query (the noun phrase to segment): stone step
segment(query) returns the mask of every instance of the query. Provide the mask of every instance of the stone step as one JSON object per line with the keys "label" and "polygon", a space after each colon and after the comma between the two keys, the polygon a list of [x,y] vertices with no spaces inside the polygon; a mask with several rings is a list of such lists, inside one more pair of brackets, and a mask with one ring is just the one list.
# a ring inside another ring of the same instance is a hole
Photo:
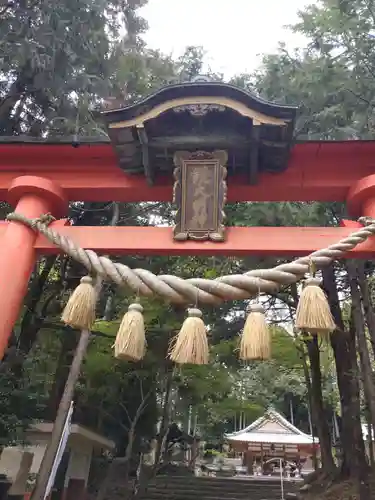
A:
{"label": "stone step", "polygon": [[[204,485],[214,485],[221,488],[226,486],[230,487],[234,486],[237,488],[242,488],[247,487],[250,485],[264,487],[271,485],[279,485],[281,481],[277,478],[268,480],[259,480],[255,479],[253,480],[237,478],[204,477],[184,476],[159,476],[152,482],[156,484],[166,483],[177,486],[178,485],[184,486],[197,485],[200,487]],[[293,486],[294,483],[286,481],[283,483],[287,486]]]}
{"label": "stone step", "polygon": [[[163,492],[147,492],[142,496],[142,500],[163,500],[161,499],[170,500],[191,500],[192,497],[185,492],[175,492],[177,491],[167,493]],[[281,500],[281,492],[277,492],[271,493],[267,492],[260,492],[254,493],[254,492],[243,498],[245,498],[248,500]],[[223,497],[215,493],[215,495],[201,495],[199,496],[195,495],[195,498],[206,500],[217,500]],[[238,500],[238,496],[232,495],[234,496],[225,496],[225,500]]]}
{"label": "stone step", "polygon": [[[232,492],[240,494],[247,494],[248,492],[265,491],[280,491],[281,488],[280,485],[249,485],[246,487],[241,488],[237,488],[234,486],[225,488],[221,488],[217,486],[213,485],[207,485],[202,486],[198,485],[181,486],[177,487],[175,485],[167,484],[154,484],[152,483],[148,485],[148,490],[166,491],[164,492],[173,491],[179,491],[177,490],[189,491],[194,494],[202,492],[224,492],[228,494]],[[291,488],[283,488],[286,490],[291,491]]]}
{"label": "stone step", "polygon": [[[143,496],[143,500],[194,500],[198,499],[207,500],[216,500],[225,497],[225,500],[280,500],[281,496],[281,487],[276,483],[262,482],[257,482],[257,484],[253,484],[249,481],[244,481],[240,489],[236,488],[237,484],[230,487],[222,488],[219,484],[215,484],[215,480],[205,485],[198,479],[197,481],[190,481],[190,484],[182,485],[182,482],[178,485],[169,483],[160,484],[160,482],[156,482],[148,486],[147,490]],[[290,488],[284,488],[285,495],[290,492]]]}
{"label": "stone step", "polygon": [[[144,500],[217,500],[224,497],[227,500],[281,500],[281,489],[279,481],[275,480],[252,480],[236,478],[219,478],[205,477],[183,476],[174,476],[159,476],[152,481],[142,498]],[[285,497],[296,488],[293,483],[284,483],[284,489]]]}
{"label": "stone step", "polygon": [[[192,475],[188,476],[159,475],[148,484],[147,490],[141,495],[141,500],[218,500],[223,498],[226,500],[281,500],[281,495],[280,483],[276,478],[270,480],[238,478],[196,477]],[[121,500],[123,497],[123,491],[120,479],[112,484],[105,500]],[[285,498],[289,500],[288,493],[296,491],[297,485],[293,482],[285,481],[284,486]]]}
{"label": "stone step", "polygon": [[[233,478],[221,477],[208,477],[186,476],[173,476],[159,475],[154,480],[155,482],[160,481],[167,481],[171,483],[198,483],[202,484],[206,483],[225,484],[237,484],[241,485],[248,484],[255,484],[259,485],[268,484],[276,484],[280,482],[280,479],[276,477],[267,479],[252,479],[237,477]],[[292,482],[284,481],[292,484]]]}
{"label": "stone step", "polygon": [[[157,495],[153,494],[151,495],[145,494],[147,495],[142,496],[142,500],[191,500],[191,498],[182,493],[180,494],[175,494],[167,495],[163,494]],[[266,495],[263,493],[257,495],[252,494],[246,497],[249,500],[281,500],[281,495],[279,492],[278,494]],[[205,500],[218,500],[223,497],[217,495],[212,496],[201,496],[197,498]],[[238,500],[238,497],[234,496],[232,497],[225,497],[225,500]]]}
{"label": "stone step", "polygon": [[[278,486],[280,486],[280,481],[268,482],[259,483],[261,482],[244,481],[236,481],[223,483],[215,480],[209,481],[193,481],[179,482],[169,481],[167,478],[162,480],[152,480],[150,484],[163,486],[168,485],[172,487],[203,487],[228,488],[245,489],[249,487],[264,488]],[[284,482],[284,485],[290,487],[294,487],[293,483]]]}
{"label": "stone step", "polygon": [[[172,491],[189,491],[193,494],[200,494],[213,492],[214,493],[224,493],[229,496],[231,493],[239,495],[245,495],[245,496],[251,492],[264,491],[272,492],[275,491],[280,491],[281,487],[277,484],[273,485],[249,485],[245,487],[238,488],[234,486],[228,487],[222,487],[214,485],[183,485],[177,486],[169,484],[149,484],[147,489],[155,491],[155,490],[167,492]],[[293,489],[289,487],[284,487],[285,491],[293,491]]]}
{"label": "stone step", "polygon": [[[161,499],[170,500],[190,500],[189,497],[183,496],[184,495],[178,496],[143,496],[141,500],[163,500]],[[263,495],[253,495],[246,497],[249,500],[281,500],[281,494],[273,495],[269,496],[269,495],[265,496]],[[204,496],[198,498],[206,500],[218,500],[223,497],[217,495],[212,497]],[[237,497],[226,497],[226,500],[237,500]]]}
{"label": "stone step", "polygon": [[[158,495],[148,495],[141,497],[144,500],[189,500],[191,498],[183,495],[172,495],[168,496]],[[264,494],[260,495],[251,495],[245,498],[248,500],[281,500],[281,495],[279,492],[278,494],[265,496]],[[218,500],[224,498],[218,495],[213,496],[202,496],[198,498],[206,500]],[[238,497],[225,497],[225,500],[238,500]]]}
{"label": "stone step", "polygon": [[194,500],[197,498],[220,497],[231,498],[235,498],[239,500],[248,499],[249,497],[256,496],[266,497],[269,496],[280,496],[281,490],[250,490],[247,492],[239,494],[236,492],[232,492],[223,494],[218,491],[206,491],[202,492],[185,490],[163,490],[147,489],[147,496],[156,496],[160,497],[163,496],[168,497],[183,496],[190,500]]}

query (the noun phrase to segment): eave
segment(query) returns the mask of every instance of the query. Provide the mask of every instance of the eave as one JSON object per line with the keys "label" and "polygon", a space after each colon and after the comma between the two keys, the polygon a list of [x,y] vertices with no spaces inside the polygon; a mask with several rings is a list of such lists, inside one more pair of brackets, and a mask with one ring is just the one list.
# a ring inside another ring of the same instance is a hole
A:
{"label": "eave", "polygon": [[[151,186],[158,173],[173,168],[173,156],[177,151],[202,149],[203,151],[226,150],[228,154],[228,173],[229,177],[238,168],[247,175],[249,184],[256,184],[261,170],[283,171],[287,165],[297,108],[265,101],[257,96],[242,89],[219,82],[201,82],[170,85],[140,101],[122,108],[103,112],[103,117],[121,168],[128,172],[138,172],[141,168]],[[214,116],[214,121],[210,120],[209,115]]]}
{"label": "eave", "polygon": [[246,91],[235,86],[220,82],[208,82],[190,83],[191,82],[169,85],[141,100],[122,108],[102,112],[105,119],[108,124],[131,120],[142,114],[146,110],[156,107],[168,101],[176,101],[182,99],[187,99],[197,103],[197,98],[213,98],[213,102],[217,102],[221,99],[226,99],[237,102],[248,108],[252,109],[256,112],[283,120],[290,121],[294,120],[297,112],[298,107],[277,104],[267,101],[252,93]]}

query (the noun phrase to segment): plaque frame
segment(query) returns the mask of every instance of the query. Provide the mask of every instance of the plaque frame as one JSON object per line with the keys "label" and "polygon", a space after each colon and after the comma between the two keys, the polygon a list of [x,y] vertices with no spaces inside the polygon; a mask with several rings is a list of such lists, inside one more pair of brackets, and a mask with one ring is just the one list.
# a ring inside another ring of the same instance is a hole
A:
{"label": "plaque frame", "polygon": [[[184,151],[177,151],[174,156],[174,177],[175,181],[173,191],[173,202],[177,205],[177,209],[173,231],[173,236],[176,241],[197,240],[209,240],[219,242],[225,241],[225,228],[223,223],[225,219],[224,207],[226,202],[227,192],[227,186],[226,182],[227,172],[226,165],[228,158],[227,152],[223,150],[217,150],[213,152],[199,151],[194,152]],[[198,226],[189,214],[193,205],[194,195],[194,186],[191,182],[192,168],[196,170],[202,168],[210,169],[213,172],[210,190],[212,191],[204,194],[212,197],[212,219]]]}

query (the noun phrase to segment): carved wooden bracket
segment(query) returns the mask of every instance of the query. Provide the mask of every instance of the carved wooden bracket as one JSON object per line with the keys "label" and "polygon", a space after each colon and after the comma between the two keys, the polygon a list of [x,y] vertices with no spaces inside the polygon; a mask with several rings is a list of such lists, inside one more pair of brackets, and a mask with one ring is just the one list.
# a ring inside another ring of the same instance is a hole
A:
{"label": "carved wooden bracket", "polygon": [[211,153],[202,151],[193,152],[183,151],[175,152],[174,161],[175,168],[174,173],[175,181],[173,193],[173,201],[177,205],[176,222],[174,229],[174,240],[183,241],[188,239],[201,240],[224,241],[225,237],[225,229],[223,225],[225,214],[223,210],[226,202],[226,194],[227,190],[226,179],[227,172],[226,167],[228,156],[226,151],[219,150]]}

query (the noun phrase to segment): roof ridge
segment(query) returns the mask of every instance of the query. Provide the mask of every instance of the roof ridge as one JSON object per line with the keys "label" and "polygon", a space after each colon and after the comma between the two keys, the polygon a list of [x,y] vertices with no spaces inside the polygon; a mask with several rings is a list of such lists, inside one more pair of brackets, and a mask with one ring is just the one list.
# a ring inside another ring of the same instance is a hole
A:
{"label": "roof ridge", "polygon": [[287,430],[291,431],[294,434],[304,436],[310,436],[309,434],[305,433],[299,429],[285,418],[282,414],[278,412],[273,408],[269,408],[264,414],[249,425],[241,430],[230,433],[227,435],[236,436],[245,433],[257,432],[257,431],[265,421],[270,420],[274,420]]}
{"label": "roof ridge", "polygon": [[280,422],[286,427],[292,431],[295,432],[300,435],[306,435],[304,432],[299,429],[293,424],[286,419],[283,415],[275,410],[275,409],[272,408],[266,411],[268,412],[266,413],[273,414],[276,418]]}

